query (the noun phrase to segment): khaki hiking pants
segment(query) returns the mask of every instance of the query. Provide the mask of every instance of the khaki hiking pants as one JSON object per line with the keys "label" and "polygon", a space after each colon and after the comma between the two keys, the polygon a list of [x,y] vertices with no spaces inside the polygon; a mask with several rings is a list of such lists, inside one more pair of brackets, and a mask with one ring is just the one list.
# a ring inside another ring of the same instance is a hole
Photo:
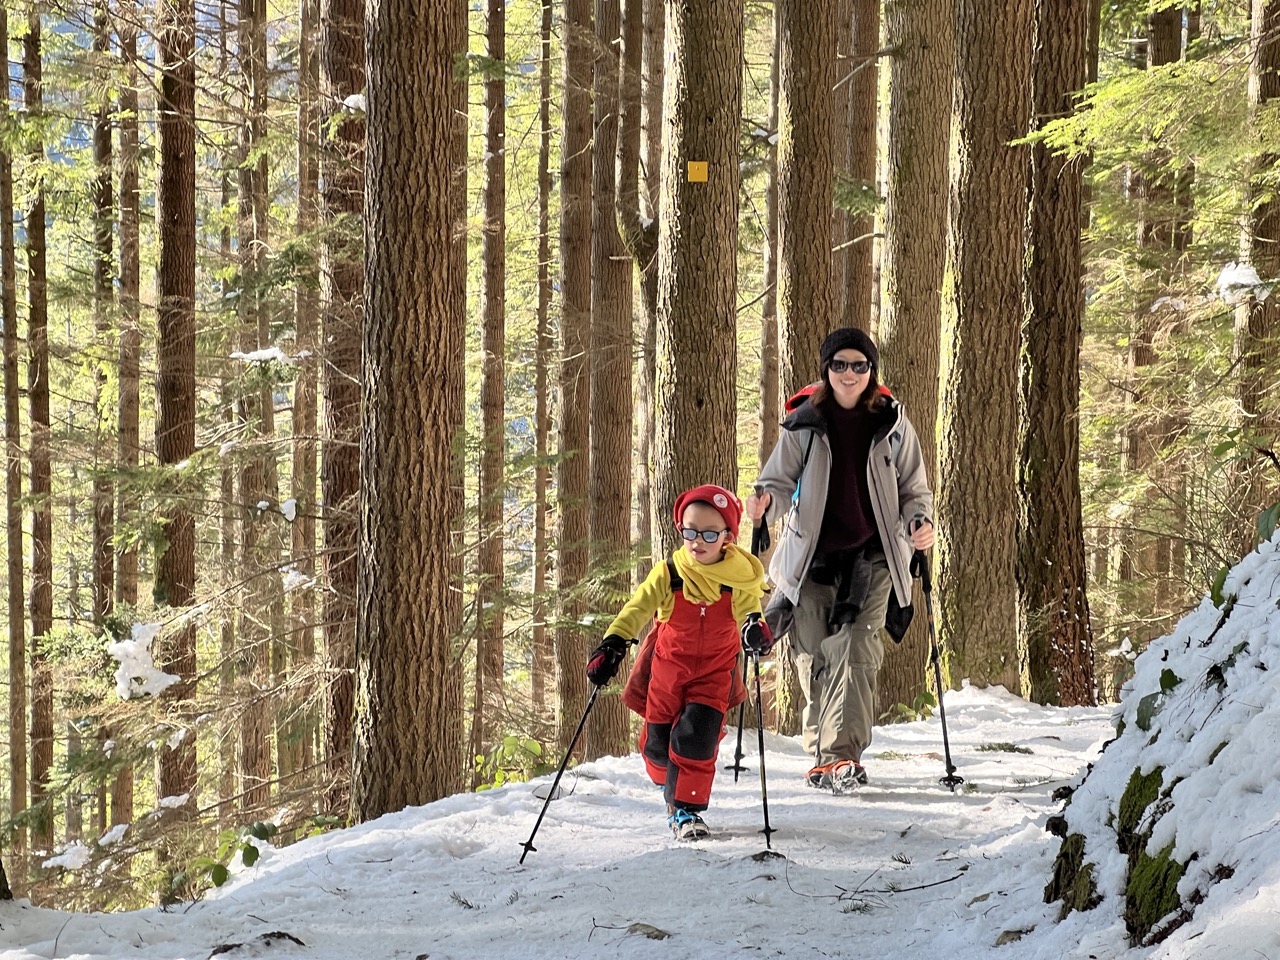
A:
{"label": "khaki hiking pants", "polygon": [[837,587],[806,580],[802,587],[791,634],[793,659],[806,703],[803,714],[803,745],[818,765],[844,759],[859,761],[870,742],[876,714],[877,676],[885,654],[881,634],[892,586],[890,572],[883,552],[871,556],[871,582],[864,606],[853,623],[843,624],[832,634],[828,622]]}

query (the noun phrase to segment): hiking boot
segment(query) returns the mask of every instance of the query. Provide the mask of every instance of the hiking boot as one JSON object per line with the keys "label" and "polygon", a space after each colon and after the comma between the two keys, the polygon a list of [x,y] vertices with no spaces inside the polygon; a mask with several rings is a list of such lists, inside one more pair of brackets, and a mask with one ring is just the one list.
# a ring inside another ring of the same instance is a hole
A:
{"label": "hiking boot", "polygon": [[868,783],[869,779],[864,767],[856,761],[842,760],[833,764],[830,773],[832,789],[836,792],[851,790]]}
{"label": "hiking boot", "polygon": [[676,807],[667,820],[675,837],[679,840],[697,840],[707,837],[710,833],[709,829],[698,813],[691,812],[682,807]]}
{"label": "hiking boot", "polygon": [[865,769],[858,762],[845,759],[816,766],[810,769],[806,776],[806,783],[812,787],[839,791],[851,789],[867,783],[868,779]]}

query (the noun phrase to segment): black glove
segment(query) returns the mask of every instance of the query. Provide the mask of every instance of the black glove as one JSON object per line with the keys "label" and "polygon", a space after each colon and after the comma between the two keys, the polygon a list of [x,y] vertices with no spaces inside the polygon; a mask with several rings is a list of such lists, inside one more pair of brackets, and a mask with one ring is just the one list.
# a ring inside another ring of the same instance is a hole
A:
{"label": "black glove", "polygon": [[751,613],[741,628],[741,634],[743,649],[748,655],[757,656],[766,656],[771,651],[775,642],[773,634],[767,622],[761,618],[761,613]]}
{"label": "black glove", "polygon": [[606,637],[602,643],[594,649],[586,667],[586,673],[590,682],[597,686],[603,686],[610,682],[617,673],[622,662],[625,658],[630,641],[622,637],[611,635]]}

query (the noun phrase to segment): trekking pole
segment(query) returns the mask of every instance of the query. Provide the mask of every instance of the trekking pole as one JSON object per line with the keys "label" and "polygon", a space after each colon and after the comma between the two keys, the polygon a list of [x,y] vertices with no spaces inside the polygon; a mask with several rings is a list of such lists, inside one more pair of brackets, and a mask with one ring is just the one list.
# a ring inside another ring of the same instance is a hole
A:
{"label": "trekking pole", "polygon": [[523,864],[525,858],[529,852],[536,851],[533,841],[551,801],[556,795],[556,789],[565,770],[573,750],[584,727],[586,721],[602,688],[597,684],[593,690],[580,721],[567,749],[529,838],[521,845],[524,850],[518,863]]}
{"label": "trekking pole", "polygon": [[757,720],[760,760],[760,778],[764,823],[764,827],[762,831],[765,835],[767,849],[771,849],[771,834],[776,831],[770,826],[768,808],[765,763],[765,746],[763,720],[763,712],[759,655],[752,653],[752,660],[754,664],[754,670],[756,701],[756,716]]}
{"label": "trekking pole", "polygon": [[[745,755],[743,751],[743,726],[746,702],[745,698],[739,705],[737,724],[737,740],[735,752],[734,764],[724,766],[725,770],[733,770],[735,783],[738,783],[740,773],[747,769],[740,763]],[[771,546],[771,538],[767,523],[758,523],[753,525],[751,548],[752,555],[757,557]],[[743,682],[744,690],[747,682],[749,664],[744,657],[743,670]],[[763,492],[763,487],[756,486],[756,494]]]}
{"label": "trekking pole", "polygon": [[927,557],[923,551],[917,550],[915,554],[915,563],[919,568],[925,600],[928,625],[931,644],[931,656],[938,696],[938,707],[943,737],[946,775],[938,781],[954,792],[957,786],[964,783],[963,778],[956,775],[956,769],[951,758],[943,698],[943,682],[940,652],[937,640],[935,622],[931,600],[932,584],[930,565]]}
{"label": "trekking pole", "polygon": [[[724,770],[734,770],[734,783],[738,782],[740,773],[747,769],[741,762],[744,757],[743,746],[743,725],[745,714],[746,695],[739,705],[737,721],[737,740],[734,761],[732,765],[725,765]],[[747,659],[744,655],[742,680],[745,691],[748,674],[749,664]]]}

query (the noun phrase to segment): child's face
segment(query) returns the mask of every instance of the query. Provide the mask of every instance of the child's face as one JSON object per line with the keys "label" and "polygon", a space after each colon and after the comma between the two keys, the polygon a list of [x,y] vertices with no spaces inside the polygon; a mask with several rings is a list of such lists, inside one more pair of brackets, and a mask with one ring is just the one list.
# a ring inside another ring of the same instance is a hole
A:
{"label": "child's face", "polygon": [[[698,563],[711,564],[722,560],[729,538],[729,534],[721,514],[708,504],[700,503],[691,503],[685,509],[682,516],[681,531],[685,548]],[[700,535],[703,531],[717,534],[716,540],[709,543]],[[685,534],[689,531],[696,531],[691,541]]]}

